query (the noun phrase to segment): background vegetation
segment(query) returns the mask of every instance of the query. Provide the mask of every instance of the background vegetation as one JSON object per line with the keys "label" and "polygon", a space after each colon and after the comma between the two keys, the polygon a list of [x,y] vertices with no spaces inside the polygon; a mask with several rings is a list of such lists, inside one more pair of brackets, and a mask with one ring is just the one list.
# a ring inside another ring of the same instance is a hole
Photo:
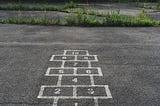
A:
{"label": "background vegetation", "polygon": [[78,2],[156,2],[159,0],[0,0],[0,2],[24,2],[39,3],[54,2],[67,2],[71,1]]}

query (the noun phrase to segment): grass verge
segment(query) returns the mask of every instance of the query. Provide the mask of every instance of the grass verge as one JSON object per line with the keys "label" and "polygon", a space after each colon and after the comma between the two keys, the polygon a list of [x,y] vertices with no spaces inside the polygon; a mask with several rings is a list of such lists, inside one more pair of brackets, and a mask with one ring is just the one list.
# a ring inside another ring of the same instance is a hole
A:
{"label": "grass verge", "polygon": [[34,15],[30,15],[30,18],[27,18],[27,19],[22,16],[21,12],[19,12],[18,16],[14,18],[2,19],[0,19],[0,23],[5,24],[23,24],[40,25],[57,25],[74,26],[83,26],[88,27],[105,26],[130,26],[128,27],[137,26],[160,26],[160,22],[158,21],[152,20],[148,18],[145,14],[144,9],[141,14],[137,17],[133,17],[125,16],[120,15],[120,11],[113,12],[109,12],[106,14],[104,14],[104,17],[98,17],[94,15],[91,15],[85,14],[81,11],[77,12],[75,15],[69,16],[66,19],[65,17],[65,21],[62,21],[58,19],[56,20],[50,19],[47,15],[45,10],[42,18],[38,18],[33,16]]}
{"label": "grass verge", "polygon": [[48,11],[64,11],[65,9],[72,8],[76,8],[78,5],[75,3],[71,1],[72,2],[66,3],[66,4],[62,6],[48,5],[49,4],[43,5],[35,5],[21,4],[22,3],[16,4],[0,4],[0,10],[23,10],[28,11],[26,10],[37,11],[45,11],[43,10]]}

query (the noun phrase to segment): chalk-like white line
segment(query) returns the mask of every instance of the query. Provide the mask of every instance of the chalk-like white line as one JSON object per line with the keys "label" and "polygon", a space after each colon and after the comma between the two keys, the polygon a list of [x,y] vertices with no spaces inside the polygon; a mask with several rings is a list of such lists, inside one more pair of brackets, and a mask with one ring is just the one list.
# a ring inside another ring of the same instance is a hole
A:
{"label": "chalk-like white line", "polygon": [[65,57],[70,56],[74,56],[75,58],[70,60],[64,60],[66,61],[88,61],[97,62],[98,60],[97,55],[87,55],[91,57],[93,56],[95,58],[91,60],[84,60],[86,59],[82,60],[78,60],[77,57],[80,56],[87,56],[85,55],[52,55],[50,61],[64,61],[63,59],[59,60],[58,58],[58,60],[53,58],[56,56],[67,56]]}
{"label": "chalk-like white line", "polygon": [[108,98],[112,98],[111,92],[110,91],[108,85],[105,85],[105,87],[106,93]]}
{"label": "chalk-like white line", "polygon": [[66,55],[67,51],[65,49],[63,55]]}
{"label": "chalk-like white line", "polygon": [[95,97],[94,100],[95,106],[99,106],[98,101],[97,97],[96,99]]}
{"label": "chalk-like white line", "polygon": [[91,85],[94,86],[95,85],[93,75],[90,75]]}
{"label": "chalk-like white line", "polygon": [[77,61],[77,57],[79,56],[75,55],[75,61]]}
{"label": "chalk-like white line", "polygon": [[53,61],[55,56],[56,55],[52,55],[49,61]]}
{"label": "chalk-like white line", "polygon": [[59,98],[57,97],[55,97],[53,102],[53,106],[57,106]]}
{"label": "chalk-like white line", "polygon": [[88,57],[89,55],[89,53],[87,49],[86,54]]}
{"label": "chalk-like white line", "polygon": [[91,65],[91,61],[88,61],[88,68],[89,68],[93,67]]}
{"label": "chalk-like white line", "polygon": [[97,69],[98,69],[99,76],[103,76],[103,74],[101,68],[98,67]]}
{"label": "chalk-like white line", "polygon": [[[90,74],[50,74],[48,75],[44,75],[47,76],[60,76],[58,75],[67,76],[90,76]],[[100,76],[102,75],[96,74],[91,74],[93,76]]]}
{"label": "chalk-like white line", "polygon": [[38,94],[37,98],[41,98],[43,95],[43,94],[45,87],[41,86],[39,93],[39,96]]}
{"label": "chalk-like white line", "polygon": [[78,103],[75,103],[75,106],[78,106]]}
{"label": "chalk-like white line", "polygon": [[51,68],[49,66],[45,74],[45,76],[49,76],[50,74],[50,72]]}
{"label": "chalk-like white line", "polygon": [[[70,96],[59,96],[58,97],[60,99],[95,99],[93,98],[100,99],[110,99],[110,97],[106,96],[76,96],[78,97]],[[42,97],[38,97],[41,99],[53,99],[58,96],[40,96]]]}
{"label": "chalk-like white line", "polygon": [[[55,88],[53,87],[74,87],[75,85],[42,85],[41,88],[51,87]],[[77,88],[78,87],[106,87],[108,90],[108,85],[76,85]]]}
{"label": "chalk-like white line", "polygon": [[62,75],[59,75],[58,79],[57,86],[61,86],[62,79]]}
{"label": "chalk-like white line", "polygon": [[59,98],[57,97],[55,97],[53,102],[53,106],[57,106]]}
{"label": "chalk-like white line", "polygon": [[98,61],[98,57],[99,56],[95,55],[94,56],[95,61]]}
{"label": "chalk-like white line", "polygon": [[65,61],[63,59],[61,66],[61,68],[64,68]]}
{"label": "chalk-like white line", "polygon": [[77,76],[77,68],[74,68],[74,74],[71,75]]}
{"label": "chalk-like white line", "polygon": [[64,68],[60,67],[48,67],[51,69],[49,70],[54,69],[75,69],[73,68],[82,69],[97,69],[101,67],[62,67]]}
{"label": "chalk-like white line", "polygon": [[67,51],[88,51],[86,50],[64,50]]}
{"label": "chalk-like white line", "polygon": [[75,85],[73,88],[73,97],[75,97],[76,99],[77,95],[77,87]]}

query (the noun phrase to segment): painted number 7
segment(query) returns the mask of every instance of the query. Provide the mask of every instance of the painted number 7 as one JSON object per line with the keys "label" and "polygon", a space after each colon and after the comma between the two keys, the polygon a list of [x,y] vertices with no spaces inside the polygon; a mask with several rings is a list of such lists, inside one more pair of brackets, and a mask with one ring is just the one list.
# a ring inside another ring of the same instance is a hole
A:
{"label": "painted number 7", "polygon": [[60,94],[61,93],[61,89],[60,88],[56,88],[54,92],[54,94]]}

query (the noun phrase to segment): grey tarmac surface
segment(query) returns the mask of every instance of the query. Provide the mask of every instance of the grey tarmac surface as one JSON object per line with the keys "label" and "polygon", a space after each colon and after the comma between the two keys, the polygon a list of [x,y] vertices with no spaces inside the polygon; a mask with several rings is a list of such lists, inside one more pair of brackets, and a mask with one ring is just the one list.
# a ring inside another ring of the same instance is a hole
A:
{"label": "grey tarmac surface", "polygon": [[[45,73],[48,67],[60,66],[61,62],[49,62],[51,55],[55,55],[62,54],[64,50],[69,49],[88,50],[91,55],[98,55],[99,62],[93,62],[92,65],[97,67],[101,67],[103,75],[102,77],[94,77],[95,83],[97,85],[108,85],[111,92],[113,99],[99,100],[99,106],[160,106],[160,41],[160,27],[148,27],[144,28],[140,27],[122,27],[105,27],[91,28],[75,27],[43,26],[12,25],[9,24],[7,25],[0,24],[0,106],[53,106],[53,100],[36,99],[40,90],[41,85],[56,85],[57,81],[57,77],[48,77],[44,76]],[[71,104],[73,104],[74,100],[60,100],[57,106],[76,106]],[[79,106],[93,106],[93,100],[81,99]],[[66,78],[65,80],[61,79],[64,84],[70,78]],[[80,90],[80,94],[85,94],[86,91]],[[85,77],[80,83],[85,83]],[[67,95],[71,92],[70,91],[64,93]],[[88,84],[87,80],[85,84]]]}

